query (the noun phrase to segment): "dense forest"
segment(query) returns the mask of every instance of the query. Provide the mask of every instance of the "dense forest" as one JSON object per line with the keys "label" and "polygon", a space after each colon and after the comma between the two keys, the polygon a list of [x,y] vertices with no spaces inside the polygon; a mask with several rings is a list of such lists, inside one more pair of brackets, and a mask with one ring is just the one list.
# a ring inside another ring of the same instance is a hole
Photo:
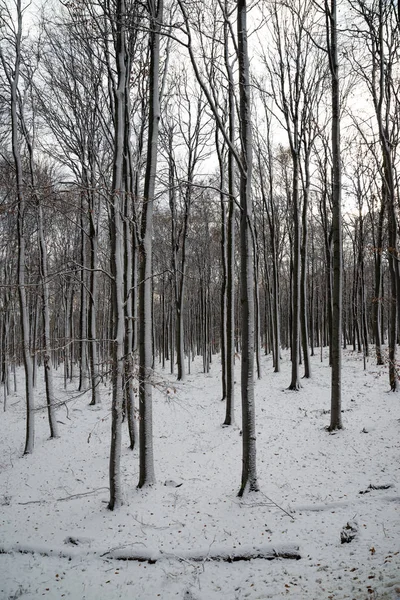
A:
{"label": "dense forest", "polygon": [[[254,0],[192,0],[76,0],[47,3],[40,9],[20,0],[0,0],[0,348],[4,411],[14,386],[17,366],[24,366],[26,397],[26,455],[34,451],[34,419],[38,408],[47,410],[51,437],[58,437],[53,373],[63,373],[65,385],[74,379],[80,391],[91,390],[91,404],[98,404],[100,384],[108,383],[112,388],[109,509],[118,508],[122,502],[120,468],[122,427],[128,427],[131,449],[139,445],[139,488],[155,483],[152,441],[152,390],[163,383],[153,374],[168,364],[182,382],[196,356],[201,356],[205,374],[217,360],[222,364],[221,397],[226,403],[225,426],[235,422],[235,397],[241,400],[243,457],[240,495],[257,490],[254,380],[262,377],[261,354],[271,354],[275,373],[280,371],[281,348],[290,349],[292,369],[288,387],[296,392],[312,374],[309,357],[329,347],[332,376],[330,431],[341,429],[341,349],[348,347],[387,366],[389,386],[395,392],[398,386],[397,344],[400,313],[399,227],[400,11],[396,0]],[[35,405],[35,385],[41,372],[45,377],[47,406]],[[241,361],[241,382],[234,382],[234,361]]]}

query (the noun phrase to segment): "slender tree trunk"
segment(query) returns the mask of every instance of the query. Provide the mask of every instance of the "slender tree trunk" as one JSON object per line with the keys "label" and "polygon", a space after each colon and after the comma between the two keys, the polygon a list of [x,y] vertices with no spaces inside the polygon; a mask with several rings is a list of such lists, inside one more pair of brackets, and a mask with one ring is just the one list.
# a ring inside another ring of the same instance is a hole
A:
{"label": "slender tree trunk", "polygon": [[218,156],[220,176],[219,186],[221,191],[220,194],[221,234],[221,274],[222,278],[221,285],[220,308],[221,313],[220,330],[221,361],[222,371],[222,396],[221,400],[226,401],[227,395],[227,282],[226,284],[227,276],[227,220],[226,201],[227,197],[225,193],[225,178],[224,173],[225,169],[223,151],[223,147],[221,148],[218,137],[218,129],[216,129],[216,147]]}
{"label": "slender tree trunk", "polygon": [[300,293],[300,311],[301,333],[301,341],[303,353],[304,367],[304,378],[311,378],[311,368],[309,350],[308,304],[307,297],[307,279],[308,257],[308,210],[310,185],[309,162],[309,157],[307,152],[305,159],[305,179],[303,191],[302,226],[301,255]]}
{"label": "slender tree trunk", "polygon": [[280,372],[281,355],[280,316],[280,310],[279,303],[280,293],[278,260],[276,248],[276,241],[275,237],[276,233],[275,225],[271,234],[272,264],[273,286],[273,316],[274,338],[274,372],[276,373]]}
{"label": "slender tree trunk", "polygon": [[40,294],[30,299],[31,303],[35,305],[31,307],[30,316],[30,355],[32,356],[33,374],[33,385],[35,389],[37,385],[37,380],[38,362],[40,367],[41,365],[39,350],[39,342],[38,338],[39,334],[40,306],[41,300]]}
{"label": "slender tree trunk", "polygon": [[315,340],[316,338],[315,334],[316,330],[315,305],[315,257],[314,230],[312,222],[311,221],[311,266],[310,289],[309,297],[310,311],[310,336],[311,356],[314,356]]}
{"label": "slender tree trunk", "polygon": [[124,215],[124,305],[125,311],[124,390],[129,437],[130,442],[129,447],[133,450],[136,445],[137,437],[137,421],[135,413],[134,370],[135,333],[136,329],[134,316],[135,312],[135,303],[137,298],[135,286],[137,282],[137,261],[135,261],[137,232],[134,206],[135,196],[131,142],[130,104],[129,99],[129,84],[131,69],[130,59],[126,67],[128,75],[125,79],[125,92],[127,105],[125,115],[124,160],[124,177],[126,194],[125,198]]}
{"label": "slender tree trunk", "polygon": [[[125,203],[124,228],[124,271],[125,321],[124,380],[124,389],[128,427],[130,442],[130,450],[135,448],[137,437],[137,422],[135,416],[134,371],[133,334],[133,317],[132,294],[131,286],[132,282],[132,269],[133,265],[132,254],[131,212],[128,208],[132,201],[132,194],[126,194]],[[128,180],[126,183],[126,189],[129,189]]]}
{"label": "slender tree trunk", "polygon": [[364,358],[364,369],[366,368],[365,363],[365,358],[369,356],[369,351],[368,336],[366,314],[365,289],[364,257],[364,221],[362,213],[362,197],[360,197],[359,216],[359,234],[358,257],[359,300],[360,312],[360,331],[362,342],[362,347]]}
{"label": "slender tree trunk", "polygon": [[110,210],[111,216],[111,268],[113,277],[112,284],[112,317],[113,331],[112,354],[112,408],[111,412],[112,420],[109,474],[110,478],[110,498],[108,507],[111,511],[120,507],[123,503],[121,476],[120,470],[123,400],[123,380],[125,321],[123,292],[124,286],[123,251],[123,230],[124,186],[123,174],[124,162],[124,144],[125,113],[127,104],[126,95],[126,57],[127,53],[126,42],[126,9],[125,0],[116,0],[116,38],[115,42],[116,50],[117,86],[114,90],[115,122],[112,193]]}
{"label": "slender tree trunk", "polygon": [[292,308],[292,336],[291,351],[292,371],[291,382],[289,386],[290,390],[298,391],[301,386],[299,372],[299,355],[300,333],[300,274],[300,234],[299,211],[299,158],[296,153],[292,153],[293,165],[292,209],[293,211],[293,282]]}
{"label": "slender tree trunk", "polygon": [[20,72],[22,32],[22,7],[21,0],[16,0],[17,22],[15,26],[15,59],[12,69],[6,62],[1,52],[0,56],[10,88],[10,97],[12,151],[14,162],[16,181],[17,208],[18,268],[18,290],[22,349],[25,377],[26,405],[26,432],[24,454],[32,454],[34,447],[34,396],[33,365],[29,349],[30,345],[29,322],[26,288],[26,272],[25,268],[26,256],[25,223],[26,200],[23,184],[23,170],[18,137],[18,89]]}
{"label": "slender tree trunk", "polygon": [[259,489],[258,485],[256,467],[256,439],[255,416],[254,379],[254,273],[252,231],[252,197],[251,193],[252,173],[252,140],[251,119],[250,76],[247,35],[247,11],[246,0],[237,0],[237,21],[239,88],[240,102],[239,109],[240,119],[239,124],[242,149],[242,168],[240,176],[240,217],[241,311],[242,344],[241,377],[242,423],[242,477],[239,496]]}
{"label": "slender tree trunk", "polygon": [[253,246],[254,258],[254,298],[255,320],[255,353],[257,377],[260,380],[262,376],[261,369],[261,346],[260,342],[261,338],[260,309],[259,279],[259,256],[257,235],[253,235],[253,240],[254,248]]}
{"label": "slender tree trunk", "polygon": [[90,201],[89,208],[89,248],[90,256],[89,263],[90,267],[89,282],[89,292],[88,328],[89,348],[90,374],[91,380],[91,405],[95,405],[100,402],[99,386],[100,382],[98,350],[97,329],[97,312],[98,290],[98,229],[96,221],[97,215],[97,210],[95,196],[95,192],[92,188],[89,192]]}
{"label": "slender tree trunk", "polygon": [[389,358],[389,380],[391,391],[397,391],[398,387],[398,375],[396,361],[397,337],[397,296],[398,292],[396,271],[397,267],[397,227],[393,195],[391,194],[390,183],[392,179],[392,174],[387,164],[384,166],[385,180],[385,188],[386,186],[385,194],[388,207],[388,238],[389,246],[388,257],[390,280],[389,331],[388,348]]}
{"label": "slender tree trunk", "polygon": [[[268,185],[269,203],[268,200],[261,161],[261,152],[258,153],[258,165],[260,174],[261,188],[264,209],[267,215],[270,235],[270,242],[272,265],[272,300],[270,304],[272,308],[273,344],[273,355],[274,373],[280,372],[281,350],[280,317],[280,313],[279,300],[280,296],[279,283],[279,273],[277,243],[277,228],[274,198],[274,183],[273,162],[271,138],[271,134],[270,130],[271,124],[267,108],[265,108],[267,127],[267,140],[268,146],[267,150],[268,156]],[[265,257],[265,272],[268,277],[268,270],[267,261]],[[270,285],[268,285],[269,297],[271,297]]]}
{"label": "slender tree trunk", "polygon": [[40,201],[38,199],[38,229],[40,253],[40,272],[42,284],[42,305],[43,327],[43,335],[44,367],[47,407],[50,431],[51,438],[58,438],[58,428],[55,409],[55,399],[53,377],[53,367],[51,354],[50,331],[49,287],[48,282],[47,251],[44,234],[42,208]]}
{"label": "slender tree trunk", "polygon": [[144,202],[140,235],[139,262],[139,317],[140,321],[139,342],[139,438],[140,442],[139,453],[139,488],[154,484],[155,480],[153,448],[152,393],[152,366],[153,362],[152,341],[152,252],[153,210],[157,161],[157,149],[160,113],[159,86],[160,32],[163,14],[163,0],[148,0],[148,5],[150,21],[150,54],[149,77],[149,126],[144,191]]}
{"label": "slender tree trunk", "polygon": [[341,346],[342,326],[342,230],[341,203],[341,165],[340,142],[340,94],[338,57],[336,0],[331,0],[330,10],[326,1],[326,9],[328,11],[329,31],[328,35],[329,41],[329,60],[331,72],[332,98],[332,227],[333,249],[333,279],[332,302],[332,326],[331,353],[332,357],[331,402],[331,415],[329,431],[342,429],[341,405],[342,361],[342,350]]}
{"label": "slender tree trunk", "polygon": [[87,342],[88,332],[88,309],[87,286],[87,245],[86,216],[87,210],[86,189],[81,194],[81,213],[80,220],[81,236],[80,259],[81,266],[80,285],[80,296],[81,300],[79,318],[79,347],[80,351],[79,362],[79,391],[86,391],[88,388],[88,346]]}
{"label": "slender tree trunk", "polygon": [[[227,381],[225,425],[232,425],[235,420],[235,393],[234,388],[235,342],[235,205],[236,199],[235,170],[235,157],[230,146],[227,151],[228,169],[228,210],[227,233],[227,281],[226,285],[227,303],[226,335],[227,339],[226,380]],[[231,145],[235,145],[235,115],[236,107],[234,95],[234,82],[232,66],[229,57],[229,46],[228,41],[229,35],[227,19],[224,25],[224,59],[228,82],[228,117],[229,127],[228,134]],[[227,2],[224,8],[227,12]]]}
{"label": "slender tree trunk", "polygon": [[235,420],[235,392],[234,388],[235,342],[235,228],[235,192],[234,175],[235,171],[233,153],[228,151],[228,185],[229,201],[227,231],[227,317],[226,321],[227,327],[227,359],[226,364],[227,386],[226,411],[224,425],[232,425]]}
{"label": "slender tree trunk", "polygon": [[381,323],[382,301],[383,292],[382,291],[382,261],[383,239],[383,225],[385,210],[385,202],[382,201],[379,212],[377,238],[376,246],[374,250],[375,277],[373,309],[373,325],[375,341],[375,346],[377,365],[383,365],[384,363],[382,355],[381,340]]}

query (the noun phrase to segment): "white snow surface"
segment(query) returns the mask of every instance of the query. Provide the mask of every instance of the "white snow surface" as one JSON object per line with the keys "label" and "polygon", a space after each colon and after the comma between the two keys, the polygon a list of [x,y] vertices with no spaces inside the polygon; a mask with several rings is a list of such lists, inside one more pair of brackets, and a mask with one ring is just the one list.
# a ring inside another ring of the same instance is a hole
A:
{"label": "white snow surface", "polygon": [[[0,417],[0,599],[53,599],[94,600],[135,599],[249,600],[289,598],[295,600],[400,599],[400,498],[399,465],[400,396],[389,391],[387,367],[377,367],[372,356],[364,372],[362,355],[345,350],[343,357],[343,430],[329,435],[330,375],[326,351],[321,363],[319,355],[312,357],[313,379],[303,380],[300,392],[288,391],[291,363],[284,353],[281,374],[273,374],[271,357],[263,357],[263,377],[256,382],[257,456],[260,491],[238,499],[241,475],[240,388],[240,360],[236,360],[236,426],[222,427],[225,410],[221,397],[219,358],[214,356],[210,374],[202,374],[200,361],[195,361],[185,382],[177,383],[167,370],[158,369],[154,400],[154,433],[157,485],[138,491],[138,450],[129,451],[126,422],[122,458],[124,505],[114,512],[108,510],[108,459],[110,440],[110,388],[102,386],[102,404],[89,408],[89,393],[78,395],[74,381],[64,390],[61,368],[56,374],[57,400],[67,402],[57,410],[61,438],[50,441],[46,412],[42,409],[36,412],[36,438],[34,454],[23,457],[25,418],[22,370],[19,374],[19,390],[8,397],[7,410]],[[297,548],[301,559],[278,558],[228,562],[228,557],[250,556]],[[341,544],[341,530],[349,523],[358,529],[352,542]],[[42,383],[37,388],[37,407],[45,403]],[[368,486],[390,485],[389,489],[372,489]]]}

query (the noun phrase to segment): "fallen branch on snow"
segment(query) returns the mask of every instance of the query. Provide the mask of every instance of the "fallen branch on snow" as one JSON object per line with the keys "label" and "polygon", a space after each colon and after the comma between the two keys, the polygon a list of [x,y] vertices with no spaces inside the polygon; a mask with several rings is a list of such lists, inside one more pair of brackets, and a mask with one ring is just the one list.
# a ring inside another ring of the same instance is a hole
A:
{"label": "fallen branch on snow", "polygon": [[42,556],[66,558],[70,560],[74,558],[93,556],[105,557],[109,560],[117,560],[143,562],[151,564],[167,559],[175,559],[181,562],[185,561],[202,562],[210,561],[225,562],[249,561],[255,559],[273,560],[278,558],[300,560],[301,556],[298,546],[291,545],[251,547],[243,546],[229,549],[213,547],[211,552],[209,548],[202,551],[182,551],[178,554],[155,551],[139,551],[123,549],[115,549],[104,552],[92,552],[75,548],[66,549],[62,548],[56,548],[52,549],[44,546],[25,544],[7,548],[0,546],[0,554],[11,554],[15,553],[26,554],[38,554]]}
{"label": "fallen branch on snow", "polygon": [[361,494],[365,494],[369,493],[373,490],[385,490],[389,489],[393,487],[393,484],[376,485],[370,484],[366,490],[363,490],[358,493]]}
{"label": "fallen branch on snow", "polygon": [[249,508],[268,506],[268,507],[272,506],[277,508],[292,519],[295,520],[292,514],[291,514],[281,506],[262,492],[257,492],[257,497],[262,496],[268,501],[266,502],[258,502],[248,501],[241,499],[238,502],[239,506],[244,507],[251,507]]}
{"label": "fallen branch on snow", "polygon": [[15,554],[13,553],[22,554],[37,554],[41,556],[50,557],[55,557],[66,558],[70,560],[82,556],[82,551],[71,549],[65,550],[61,548],[54,548],[54,549],[43,546],[26,544],[22,545],[19,544],[13,547],[0,547],[0,554]]}
{"label": "fallen branch on snow", "polygon": [[39,500],[35,500],[24,502],[18,502],[18,506],[19,505],[40,504],[53,501],[68,501],[74,499],[85,497],[96,493],[100,491],[105,491],[110,489],[107,487],[101,487],[90,491],[74,494],[64,497],[57,498],[48,500],[44,499]]}
{"label": "fallen branch on snow", "polygon": [[299,505],[294,505],[291,509],[295,512],[311,512],[330,511],[348,506],[349,502],[332,502],[328,503],[322,503]]}
{"label": "fallen branch on snow", "polygon": [[[301,557],[298,546],[291,546],[287,545],[278,547],[269,545],[260,547],[242,546],[238,548],[213,547],[212,550],[208,549],[196,551],[182,551],[178,554],[174,554],[162,552],[150,555],[148,562],[154,563],[165,558],[174,558],[179,561],[207,562],[206,561],[226,562],[230,563],[240,561],[249,561],[255,559],[273,560],[279,558],[299,560]],[[144,557],[141,551],[139,559],[136,552],[115,551],[107,556],[114,559],[127,561],[132,560],[137,561]]]}

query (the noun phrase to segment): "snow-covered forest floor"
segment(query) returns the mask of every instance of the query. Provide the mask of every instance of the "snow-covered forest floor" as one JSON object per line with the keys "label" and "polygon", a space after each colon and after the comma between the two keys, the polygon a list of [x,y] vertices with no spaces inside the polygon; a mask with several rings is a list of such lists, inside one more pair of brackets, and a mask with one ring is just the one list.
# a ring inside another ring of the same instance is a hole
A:
{"label": "snow-covered forest floor", "polygon": [[[400,599],[400,501],[399,462],[400,398],[389,391],[386,367],[377,367],[372,357],[365,372],[361,356],[346,350],[343,359],[343,431],[330,436],[324,428],[329,423],[330,373],[326,355],[312,357],[313,377],[297,392],[289,392],[290,364],[285,354],[281,374],[273,374],[270,356],[263,359],[263,378],[256,383],[259,491],[242,500],[237,497],[241,472],[240,389],[237,385],[236,427],[222,428],[224,405],[220,399],[220,367],[216,356],[209,375],[202,374],[200,361],[192,364],[192,372],[184,383],[176,384],[174,377],[160,370],[157,375],[167,393],[154,389],[154,424],[157,485],[144,491],[138,491],[138,452],[128,450],[126,430],[122,464],[125,505],[114,513],[108,510],[108,458],[110,434],[110,393],[102,386],[102,405],[89,407],[89,395],[77,395],[75,383],[64,392],[62,374],[57,372],[58,398],[69,402],[57,410],[61,437],[49,442],[46,412],[37,411],[35,453],[22,458],[25,414],[22,373],[18,393],[11,395],[0,421],[0,598],[97,600],[123,598],[139,600],[182,598],[201,600],[289,598],[295,600]],[[218,556],[244,556],[273,550],[298,549],[300,560],[282,558],[227,562],[215,560]],[[350,543],[341,543],[341,532],[348,523],[358,531]],[[157,562],[117,560],[121,556],[151,558]],[[44,403],[44,390],[37,389],[37,405]],[[236,365],[239,382],[240,360]],[[384,490],[371,487],[391,486]]]}

